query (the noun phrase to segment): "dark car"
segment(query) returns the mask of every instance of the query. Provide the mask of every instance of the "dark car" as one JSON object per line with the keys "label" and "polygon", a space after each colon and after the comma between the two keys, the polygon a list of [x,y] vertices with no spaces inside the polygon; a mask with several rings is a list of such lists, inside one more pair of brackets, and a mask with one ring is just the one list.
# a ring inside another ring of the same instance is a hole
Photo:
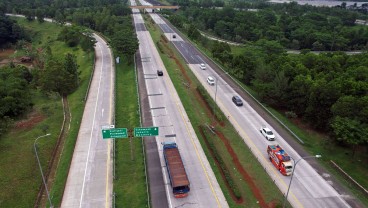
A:
{"label": "dark car", "polygon": [[157,75],[159,76],[163,76],[163,71],[161,70],[157,70]]}
{"label": "dark car", "polygon": [[233,96],[232,98],[232,102],[233,101],[235,105],[240,106],[244,105],[243,104],[243,103],[239,96]]}

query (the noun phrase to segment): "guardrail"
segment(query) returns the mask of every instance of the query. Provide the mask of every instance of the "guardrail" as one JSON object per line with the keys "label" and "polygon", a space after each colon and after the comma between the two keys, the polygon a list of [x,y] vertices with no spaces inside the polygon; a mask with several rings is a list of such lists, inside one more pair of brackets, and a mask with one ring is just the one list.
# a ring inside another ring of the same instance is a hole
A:
{"label": "guardrail", "polygon": [[336,170],[337,170],[345,176],[345,178],[346,178],[352,183],[366,195],[367,198],[368,196],[368,190],[366,189],[356,181],[341,168],[334,162],[331,159],[330,161]]}
{"label": "guardrail", "polygon": [[[136,55],[134,55],[134,66],[136,87],[137,91],[137,95],[138,111],[137,111],[139,118],[140,126],[142,126],[141,109],[140,103],[139,88],[138,77],[136,61]],[[147,202],[148,208],[150,208],[150,201],[149,186],[147,172],[147,168],[145,152],[145,148],[143,140],[143,137],[142,140],[142,150],[144,165],[146,185],[147,199],[148,199]]]}

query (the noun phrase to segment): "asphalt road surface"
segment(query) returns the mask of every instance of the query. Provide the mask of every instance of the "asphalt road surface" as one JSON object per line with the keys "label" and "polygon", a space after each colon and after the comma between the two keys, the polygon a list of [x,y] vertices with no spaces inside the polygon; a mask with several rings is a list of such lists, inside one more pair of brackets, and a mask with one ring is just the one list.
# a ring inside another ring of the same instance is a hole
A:
{"label": "asphalt road surface", "polygon": [[[148,31],[142,30],[143,18],[137,11],[133,11],[134,24],[138,26],[136,31],[139,42],[139,50],[142,68],[139,73],[143,73],[146,87],[149,106],[153,121],[153,125],[159,127],[159,136],[155,138],[157,146],[161,169],[163,175],[165,191],[167,198],[168,207],[229,207],[219,185],[197,138],[178,95],[159,55],[151,37]],[[189,196],[185,198],[174,199],[163,156],[161,142],[172,141],[177,143],[190,183],[190,189]],[[158,69],[162,70],[164,75],[159,77],[157,74]],[[133,0],[130,4],[134,5]]]}
{"label": "asphalt road surface", "polygon": [[81,207],[85,208],[92,207],[112,207],[112,169],[111,150],[112,144],[111,140],[103,140],[101,130],[103,126],[111,124],[113,118],[114,108],[113,101],[114,95],[114,71],[112,65],[112,57],[111,52],[104,40],[95,35],[97,42],[95,48],[95,66],[94,73],[85,107],[81,124],[72,160],[62,201],[61,207],[65,208],[74,207]]}
{"label": "asphalt road surface", "polygon": [[[333,208],[342,207],[350,207],[339,193],[323,178],[312,168],[306,160],[302,159],[300,155],[254,110],[246,101],[242,107],[235,106],[231,99],[232,95],[237,95],[236,91],[211,68],[212,64],[208,65],[206,62],[206,70],[201,70],[198,63],[204,63],[205,58],[200,55],[194,48],[176,33],[174,29],[169,29],[167,24],[156,14],[151,14],[153,19],[162,29],[167,37],[175,46],[184,58],[189,66],[197,77],[202,83],[210,94],[216,101],[219,106],[242,137],[244,141],[251,150],[282,192],[286,193],[291,177],[281,175],[272,164],[269,160],[266,151],[267,145],[272,144],[278,144],[283,147],[286,152],[296,161],[300,160],[296,168],[290,190],[288,200],[293,207],[329,207]],[[276,141],[268,141],[260,134],[259,129],[264,125],[268,126],[276,135]],[[205,82],[208,76],[215,77],[217,86],[210,86]],[[170,38],[175,34],[176,38]]]}

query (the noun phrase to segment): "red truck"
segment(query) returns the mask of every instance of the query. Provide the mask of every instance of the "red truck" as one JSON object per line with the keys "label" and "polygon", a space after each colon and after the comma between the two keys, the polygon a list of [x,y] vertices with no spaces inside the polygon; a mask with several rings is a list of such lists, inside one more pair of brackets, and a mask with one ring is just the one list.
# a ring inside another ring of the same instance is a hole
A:
{"label": "red truck", "polygon": [[184,166],[177,146],[175,142],[164,142],[163,145],[163,152],[167,170],[172,188],[172,190],[174,197],[179,198],[187,197],[190,190],[190,185]]}
{"label": "red truck", "polygon": [[289,155],[278,145],[268,145],[267,152],[270,160],[274,165],[283,175],[287,176],[291,175],[293,167],[293,166],[290,160],[291,159]]}

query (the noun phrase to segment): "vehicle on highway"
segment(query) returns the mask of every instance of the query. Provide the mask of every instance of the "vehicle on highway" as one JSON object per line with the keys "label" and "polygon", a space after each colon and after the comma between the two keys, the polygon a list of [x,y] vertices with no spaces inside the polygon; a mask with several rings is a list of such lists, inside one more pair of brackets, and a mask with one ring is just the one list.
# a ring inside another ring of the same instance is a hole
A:
{"label": "vehicle on highway", "polygon": [[206,65],[203,63],[200,64],[200,69],[205,70],[206,69]]}
{"label": "vehicle on highway", "polygon": [[157,75],[159,76],[163,76],[163,71],[161,70],[157,70]]}
{"label": "vehicle on highway", "polygon": [[213,77],[209,76],[208,75],[207,82],[209,85],[215,85],[215,79]]}
{"label": "vehicle on highway", "polygon": [[235,105],[240,106],[244,105],[243,104],[243,103],[239,96],[236,95],[232,97],[232,101],[233,101]]}
{"label": "vehicle on highway", "polygon": [[267,150],[268,155],[270,160],[274,165],[280,172],[282,174],[286,176],[287,176],[291,175],[293,167],[290,156],[278,145],[268,145]]}
{"label": "vehicle on highway", "polygon": [[260,131],[265,138],[270,141],[274,141],[275,140],[275,136],[271,130],[265,126],[261,127]]}
{"label": "vehicle on highway", "polygon": [[188,194],[190,190],[190,185],[180,154],[176,143],[174,142],[164,142],[163,145],[163,152],[167,170],[172,188],[172,192],[173,192],[175,198],[182,198],[188,196]]}

